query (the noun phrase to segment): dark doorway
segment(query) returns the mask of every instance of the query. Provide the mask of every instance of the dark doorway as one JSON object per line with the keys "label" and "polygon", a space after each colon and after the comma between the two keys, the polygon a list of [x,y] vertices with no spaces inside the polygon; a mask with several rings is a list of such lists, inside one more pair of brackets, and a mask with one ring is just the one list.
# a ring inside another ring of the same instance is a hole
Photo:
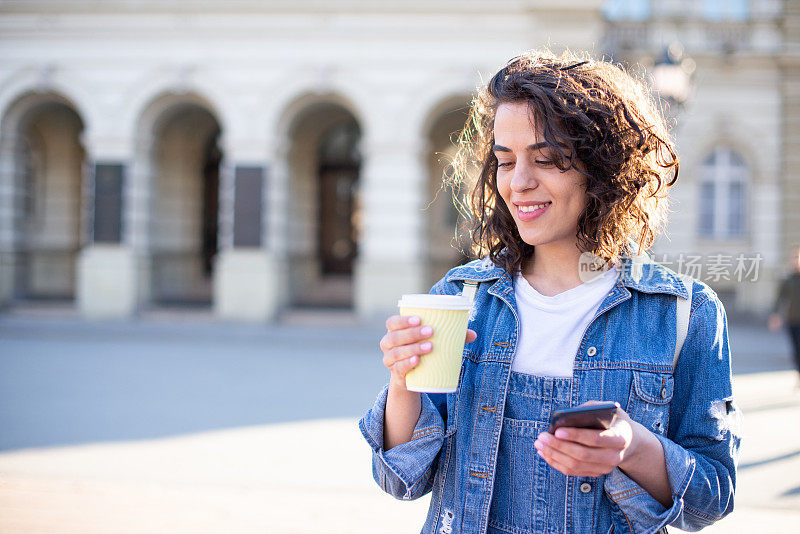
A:
{"label": "dark doorway", "polygon": [[202,219],[202,250],[203,272],[205,276],[210,277],[212,273],[214,259],[218,251],[218,218],[219,168],[222,155],[218,146],[219,130],[209,140],[205,150],[205,163],[203,169],[203,196]]}
{"label": "dark doorway", "polygon": [[351,275],[353,271],[353,264],[358,252],[358,238],[355,220],[357,215],[357,193],[360,161],[358,150],[359,131],[355,122],[350,121],[337,124],[324,135],[320,146],[318,250],[322,275]]}
{"label": "dark doorway", "polygon": [[357,185],[358,173],[358,167],[329,167],[320,169],[320,202],[319,252],[323,274],[352,274],[353,262],[357,253],[357,243],[354,226],[352,222],[354,210],[354,191]]}

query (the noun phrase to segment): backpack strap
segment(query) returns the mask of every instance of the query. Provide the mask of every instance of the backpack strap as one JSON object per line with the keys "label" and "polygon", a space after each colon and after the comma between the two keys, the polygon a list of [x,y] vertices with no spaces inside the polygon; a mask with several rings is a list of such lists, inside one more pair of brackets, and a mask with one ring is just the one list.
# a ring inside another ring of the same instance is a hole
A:
{"label": "backpack strap", "polygon": [[478,281],[464,281],[463,289],[462,292],[462,296],[466,298],[471,302],[473,301],[477,290],[478,285]]}
{"label": "backpack strap", "polygon": [[687,290],[689,296],[685,299],[676,296],[676,316],[677,330],[675,352],[673,362],[673,370],[677,364],[681,350],[688,333],[689,323],[691,308],[693,280],[689,277],[681,275],[677,275]]}

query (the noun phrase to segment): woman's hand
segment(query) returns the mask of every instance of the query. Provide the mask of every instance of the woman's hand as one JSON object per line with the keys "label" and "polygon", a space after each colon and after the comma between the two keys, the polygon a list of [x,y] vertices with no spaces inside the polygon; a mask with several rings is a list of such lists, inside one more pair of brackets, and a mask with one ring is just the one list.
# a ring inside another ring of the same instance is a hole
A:
{"label": "woman's hand", "polygon": [[[388,450],[398,445],[408,442],[411,438],[420,414],[421,406],[420,394],[406,389],[405,375],[418,364],[422,356],[432,351],[433,347],[429,340],[433,334],[433,327],[421,325],[419,316],[401,316],[397,315],[389,318],[386,322],[387,332],[380,341],[380,347],[383,353],[383,362],[391,374],[384,418],[384,449]],[[467,330],[466,341],[471,343],[478,336],[473,330]]]}
{"label": "woman's hand", "polygon": [[568,476],[596,477],[610,473],[615,467],[623,467],[626,461],[635,454],[640,438],[637,427],[646,432],[644,428],[633,422],[625,411],[618,408],[615,422],[609,429],[603,430],[567,427],[558,428],[554,435],[548,432],[541,433],[534,444],[539,455],[552,467]]}
{"label": "woman's hand", "polygon": [[663,446],[655,435],[639,423],[632,420],[624,410],[618,408],[616,421],[609,429],[603,430],[563,427],[556,430],[554,435],[547,432],[541,433],[534,444],[539,455],[551,466],[562,473],[569,476],[596,477],[610,473],[617,466],[667,509],[672,505],[672,489],[669,482]]}
{"label": "woman's hand", "polygon": [[[425,354],[430,353],[433,347],[429,339],[433,334],[433,327],[421,324],[419,316],[405,316],[395,315],[386,320],[387,332],[380,341],[380,347],[383,353],[383,363],[391,373],[390,382],[391,386],[401,386],[405,390],[405,375],[419,363],[421,357]],[[478,336],[475,331],[467,329],[466,343],[474,341]]]}

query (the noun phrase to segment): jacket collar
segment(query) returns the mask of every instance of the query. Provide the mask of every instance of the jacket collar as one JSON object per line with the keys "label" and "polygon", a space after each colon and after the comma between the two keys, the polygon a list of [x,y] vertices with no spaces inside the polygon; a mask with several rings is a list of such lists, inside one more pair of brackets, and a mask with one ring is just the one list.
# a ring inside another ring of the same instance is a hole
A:
{"label": "jacket collar", "polygon": [[[620,257],[617,267],[620,271],[618,283],[625,287],[645,293],[664,293],[688,299],[688,292],[678,275],[673,271],[652,261],[648,254],[634,255],[627,252]],[[512,277],[503,268],[496,265],[488,257],[473,261],[452,270],[446,277],[447,282],[470,280],[468,281],[484,282],[500,279],[507,275],[506,282],[510,284]]]}
{"label": "jacket collar", "polygon": [[507,274],[505,269],[493,263],[490,258],[487,256],[482,259],[475,260],[451,270],[446,277],[446,282],[451,282],[457,280],[463,281],[467,280],[469,281],[484,282],[501,278]]}
{"label": "jacket collar", "polygon": [[627,255],[622,257],[619,266],[621,271],[619,280],[625,287],[645,293],[662,293],[677,296],[684,299],[688,298],[688,292],[681,278],[673,271],[652,261],[648,255],[631,256]]}

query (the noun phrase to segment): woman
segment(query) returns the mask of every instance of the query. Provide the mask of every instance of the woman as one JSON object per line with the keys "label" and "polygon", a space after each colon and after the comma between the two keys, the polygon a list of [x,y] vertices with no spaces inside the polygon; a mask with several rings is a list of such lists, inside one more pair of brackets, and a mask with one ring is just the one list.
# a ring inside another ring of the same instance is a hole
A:
{"label": "woman", "polygon": [[784,323],[793,348],[794,364],[800,374],[800,247],[795,247],[791,255],[792,263],[792,271],[782,280],[777,293],[773,310],[768,322],[769,329],[773,332],[778,331]]}
{"label": "woman", "polygon": [[[714,292],[700,282],[693,282],[688,333],[675,366],[677,301],[690,296],[677,274],[653,263],[637,263],[638,253],[651,245],[664,217],[667,188],[677,179],[678,163],[662,119],[642,86],[616,66],[567,54],[557,57],[545,50],[515,58],[496,74],[473,102],[469,127],[462,136],[458,176],[473,162],[481,171],[470,198],[474,222],[472,238],[484,259],[451,270],[431,291],[440,294],[460,294],[465,281],[479,282],[457,393],[421,394],[406,390],[404,376],[431,350],[432,329],[413,317],[390,317],[380,345],[391,380],[359,426],[373,450],[373,475],[383,489],[398,498],[414,499],[433,491],[424,533],[657,532],[668,524],[695,531],[732,511],[738,446],[737,412],[731,398],[730,355],[724,309]],[[594,401],[618,401],[618,421],[606,431],[565,427],[549,434],[546,423],[554,410]],[[580,264],[601,266],[588,282]]]}

